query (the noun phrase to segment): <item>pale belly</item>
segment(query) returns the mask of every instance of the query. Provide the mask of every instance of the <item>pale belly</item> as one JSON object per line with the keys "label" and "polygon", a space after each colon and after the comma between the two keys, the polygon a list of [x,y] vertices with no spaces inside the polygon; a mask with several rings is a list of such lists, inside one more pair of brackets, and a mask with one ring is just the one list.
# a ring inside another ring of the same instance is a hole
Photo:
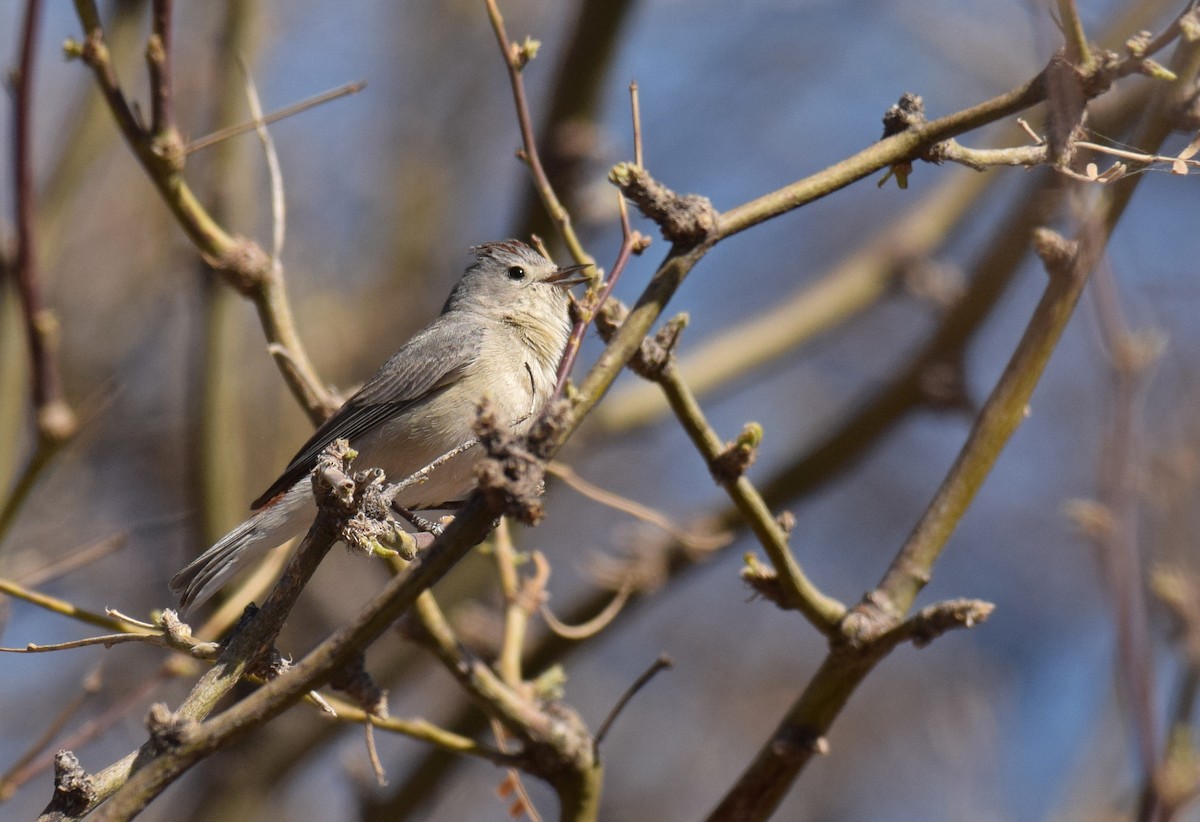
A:
{"label": "pale belly", "polygon": [[[355,469],[381,468],[391,484],[407,478],[475,437],[473,428],[482,395],[476,396],[452,386],[433,402],[405,413],[350,443],[360,453],[354,464]],[[487,397],[498,419],[516,434],[525,433],[552,390],[553,373],[530,368],[489,380]],[[423,480],[403,490],[396,497],[397,504],[413,511],[463,499],[475,486],[475,467],[483,455],[482,447],[475,445],[430,470]]]}

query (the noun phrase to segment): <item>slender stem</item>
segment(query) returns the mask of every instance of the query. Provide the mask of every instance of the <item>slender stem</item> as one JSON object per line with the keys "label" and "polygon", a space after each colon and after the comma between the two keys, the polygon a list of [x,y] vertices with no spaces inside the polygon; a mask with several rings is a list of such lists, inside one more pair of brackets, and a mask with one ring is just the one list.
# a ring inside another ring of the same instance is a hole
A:
{"label": "slender stem", "polygon": [[224,277],[227,283],[255,303],[268,344],[281,348],[286,355],[273,357],[287,384],[314,424],[322,422],[339,405],[316,372],[299,337],[289,305],[282,276],[273,270],[270,256],[251,240],[230,234],[200,202],[182,176],[183,148],[176,135],[171,139],[149,133],[137,120],[116,76],[94,0],[75,0],[76,11],[84,30],[85,40],[79,48],[81,59],[89,66],[122,134],[182,228],[209,264]]}
{"label": "slender stem", "polygon": [[334,697],[325,697],[335,710],[339,721],[349,723],[359,723],[368,722],[377,728],[431,744],[448,751],[480,758],[498,765],[511,765],[519,757],[481,744],[467,737],[449,731],[423,719],[406,719],[394,717],[378,717],[345,700]]}
{"label": "slender stem", "polygon": [[627,209],[623,198],[618,195],[623,233],[623,239],[616,261],[595,298],[587,300],[586,306],[580,309],[581,315],[573,328],[558,368],[553,396],[557,397],[562,395],[582,344],[583,337],[592,320],[611,294],[619,278],[627,265],[633,250],[634,236],[629,224]]}
{"label": "slender stem", "polygon": [[629,86],[631,109],[633,136],[634,164],[639,168],[644,168],[644,163],[640,109],[639,88],[636,80],[631,82]]}
{"label": "slender stem", "polygon": [[[754,486],[743,474],[735,478],[719,480],[769,556],[790,606],[800,611],[819,631],[828,636],[836,635],[840,621],[846,613],[846,607],[837,600],[825,595],[809,580],[790,550],[787,536]],[[688,387],[679,377],[673,363],[669,363],[662,370],[658,380],[677,418],[708,464],[712,465],[724,450],[724,445],[708,423],[698,403]]]}
{"label": "slender stem", "polygon": [[[903,270],[903,260],[922,259],[934,252],[999,177],[995,175],[981,175],[959,170],[863,243],[858,249],[791,295],[780,296],[765,312],[693,344],[679,354],[677,367],[685,383],[700,396],[779,357],[873,305],[892,292],[892,287]],[[669,411],[659,388],[651,383],[639,381],[617,389],[612,398],[596,411],[597,422],[611,430],[619,431],[651,422]]]}
{"label": "slender stem", "polygon": [[670,656],[664,653],[659,656],[626,690],[622,695],[601,724],[594,737],[594,745],[599,748],[614,722],[632,698],[643,688],[659,673],[674,666],[674,662]]}
{"label": "slender stem", "polygon": [[493,533],[492,544],[504,601],[504,622],[500,653],[496,664],[501,677],[509,687],[518,687],[522,680],[522,655],[529,615],[520,601],[520,577],[517,571],[517,557],[507,519],[502,518]]}
{"label": "slender stem", "polygon": [[147,48],[147,60],[151,90],[151,121],[150,130],[153,135],[164,135],[173,127],[171,112],[171,71],[172,31],[172,0],[154,0],[152,16],[152,32]]}
{"label": "slender stem", "polygon": [[502,16],[495,0],[486,0],[488,16],[506,63],[524,149],[524,158],[529,166],[535,186],[543,203],[575,262],[594,264],[594,259],[586,252],[574,231],[569,214],[558,199],[547,176],[539,155],[522,76],[523,63],[517,46],[509,40]]}
{"label": "slender stem", "polygon": [[0,593],[16,598],[48,611],[109,630],[125,633],[145,633],[141,629],[135,628],[123,620],[81,608],[68,601],[32,590],[12,580],[0,578]]}
{"label": "slender stem", "polygon": [[189,142],[183,148],[183,154],[191,154],[238,135],[252,131],[339,98],[360,92],[368,85],[364,80],[352,82],[314,96],[243,123],[235,124],[220,128],[205,136]]}
{"label": "slender stem", "polygon": [[[933,566],[968,505],[1019,422],[1026,416],[1029,399],[1072,313],[1082,289],[1143,176],[1135,174],[1102,188],[1073,250],[1044,233],[1042,251],[1050,281],[1018,345],[948,475],[880,583],[842,623],[847,642],[835,644],[817,672],[753,760],[710,815],[710,822],[766,820],[776,809],[812,755],[824,749],[824,736],[858,685],[892,647],[887,631],[894,631],[931,574]],[[1200,63],[1200,42],[1182,42],[1173,60],[1179,80],[1157,94],[1133,142],[1153,153],[1173,129],[1172,103],[1191,86]]]}
{"label": "slender stem", "polygon": [[1090,47],[1075,0],[1057,0],[1057,6],[1061,25],[1066,43],[1066,51],[1068,60],[1080,70],[1086,72],[1092,70],[1095,64],[1095,58]]}
{"label": "slender stem", "polygon": [[27,0],[21,29],[18,64],[13,77],[13,172],[17,243],[13,272],[22,307],[31,364],[32,392],[39,437],[39,449],[47,452],[30,460],[29,467],[40,466],[57,445],[71,437],[77,428],[75,416],[65,401],[56,356],[58,325],[56,318],[44,307],[39,280],[35,197],[33,179],[33,74],[36,46],[43,5],[42,0]]}
{"label": "slender stem", "polygon": [[[955,463],[877,589],[893,615],[905,613],[929,577],[933,565],[1013,432],[1027,414],[1028,402],[1076,304],[1088,277],[1100,258],[1112,232],[1144,175],[1132,174],[1100,190],[1092,223],[1085,225],[1076,254],[1061,271],[1051,271],[1049,283],[1010,362],[983,409]],[[1153,155],[1174,127],[1167,100],[1175,96],[1175,89],[1195,76],[1195,69],[1157,95],[1132,142]],[[1174,63],[1195,64],[1200,45],[1184,42],[1177,51]]]}
{"label": "slender stem", "polygon": [[1109,517],[1111,527],[1096,529],[1097,560],[1108,585],[1112,602],[1117,644],[1116,676],[1140,755],[1143,785],[1142,796],[1143,808],[1150,809],[1161,801],[1156,777],[1159,754],[1155,670],[1143,581],[1137,483],[1135,477],[1144,425],[1143,416],[1153,356],[1133,354],[1138,347],[1137,335],[1128,327],[1112,270],[1103,265],[1093,278],[1090,291],[1100,334],[1108,351],[1112,388],[1107,435],[1103,442],[1098,470],[1098,497]]}

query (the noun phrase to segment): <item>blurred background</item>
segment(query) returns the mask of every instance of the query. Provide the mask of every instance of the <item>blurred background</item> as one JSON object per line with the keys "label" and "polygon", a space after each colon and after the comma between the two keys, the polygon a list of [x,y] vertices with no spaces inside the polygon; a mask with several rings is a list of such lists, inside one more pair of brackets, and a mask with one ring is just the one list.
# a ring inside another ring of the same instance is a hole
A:
{"label": "blurred background", "polygon": [[[776,818],[809,820],[1128,819],[1143,785],[1146,750],[1160,756],[1171,721],[1189,718],[1195,666],[1148,581],[1172,579],[1189,595],[1196,563],[1200,335],[1196,180],[1149,171],[1017,432],[956,534],[920,602],[975,596],[998,606],[986,625],[893,653],[855,694],[829,737],[830,752],[805,771]],[[679,353],[707,368],[769,336],[760,326],[736,344],[721,336],[787,304],[770,328],[800,328],[803,305],[826,319],[755,366],[739,364],[700,397],[714,427],[730,439],[751,419],[766,430],[753,478],[776,508],[794,513],[793,549],[818,586],[849,603],[874,586],[944,475],[1023,329],[1046,276],[1025,248],[1029,229],[1043,219],[1069,231],[1077,192],[1037,171],[918,166],[906,190],[865,181],[719,244],[693,273],[667,311],[691,315]],[[48,466],[0,545],[0,573],[87,608],[141,616],[172,604],[166,580],[241,516],[305,438],[310,426],[271,364],[254,309],[212,278],[121,140],[85,66],[64,60],[60,44],[82,31],[69,3],[46,4],[33,80],[38,236],[45,301],[60,319],[62,382],[82,427]],[[286,279],[302,337],[324,380],[351,390],[437,312],[476,243],[539,232],[566,263],[530,194],[507,78],[482,2],[231,2],[177,5],[174,52],[176,120],[188,139],[248,118],[235,61],[246,61],[268,112],[352,80],[367,79],[367,90],[273,125],[287,195]],[[633,154],[627,84],[639,82],[646,165],[658,180],[727,209],[845,158],[879,138],[882,114],[905,90],[921,94],[931,119],[999,94],[1037,74],[1062,42],[1046,3],[1013,0],[829,1],[504,0],[509,36],[543,41],[525,76],[547,162],[589,250],[608,267],[622,239],[607,168]],[[752,598],[737,573],[754,542],[733,524],[733,541],[644,591],[599,637],[561,649],[567,700],[595,729],[624,690],[664,650],[677,662],[634,699],[607,737],[604,819],[689,820],[708,812],[731,785],[823,659],[825,642],[799,617]],[[375,786],[359,730],[297,708],[191,772],[145,812],[144,819],[504,819],[500,770],[475,761],[442,759],[421,743],[379,734],[388,787]],[[178,704],[196,674],[175,677],[158,649],[130,645],[0,658],[0,772],[7,772],[69,702],[87,695],[48,748],[71,747],[95,771],[140,745],[150,703]],[[718,532],[728,503],[677,424],[626,374],[560,458],[586,479],[658,510],[701,535]],[[515,531],[519,545],[551,559],[550,607],[562,616],[602,595],[595,560],[654,555],[667,537],[552,480],[543,525]],[[262,153],[252,133],[191,156],[186,177],[231,229],[270,246],[270,192]],[[481,733],[447,674],[393,631],[374,647],[367,665],[391,694],[391,711]],[[387,579],[380,564],[336,550],[327,558],[281,640],[281,650],[300,657]],[[23,330],[12,287],[0,291],[0,487],[10,487],[33,447]],[[489,561],[472,557],[438,589],[462,632],[483,650],[494,642],[498,595]],[[101,4],[123,86],[145,106],[149,4],[127,0]],[[1082,2],[1088,33],[1112,49],[1141,29],[1160,30],[1182,3]],[[89,635],[88,627],[7,598],[0,605],[0,644],[52,643]],[[1121,140],[1150,81],[1132,77],[1093,114],[1094,138]],[[51,774],[43,769],[14,784],[0,818],[31,819],[51,797]],[[1114,369],[1114,329],[1130,329],[1163,354],[1132,378]],[[12,239],[11,105],[1,108],[0,237]],[[1132,536],[1117,544],[1080,525],[1080,500],[1103,500]],[[634,301],[667,247],[660,239],[625,272],[616,294]],[[0,4],[0,66],[15,66],[23,2]],[[1007,121],[962,142],[1027,142]],[[41,571],[100,544],[101,557],[72,572]],[[552,793],[525,779],[546,818],[556,815]],[[845,262],[867,253],[878,273],[856,275]],[[812,289],[845,287],[844,308]],[[590,335],[577,373],[600,351]]]}

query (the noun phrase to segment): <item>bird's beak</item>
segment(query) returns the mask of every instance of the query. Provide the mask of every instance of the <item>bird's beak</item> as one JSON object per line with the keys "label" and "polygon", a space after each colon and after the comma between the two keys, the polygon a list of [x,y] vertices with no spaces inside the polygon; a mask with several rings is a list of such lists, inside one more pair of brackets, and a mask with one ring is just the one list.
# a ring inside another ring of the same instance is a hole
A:
{"label": "bird's beak", "polygon": [[591,264],[581,264],[564,268],[560,268],[552,275],[546,279],[546,282],[564,288],[569,288],[575,285],[589,282],[592,278],[578,273],[591,267]]}

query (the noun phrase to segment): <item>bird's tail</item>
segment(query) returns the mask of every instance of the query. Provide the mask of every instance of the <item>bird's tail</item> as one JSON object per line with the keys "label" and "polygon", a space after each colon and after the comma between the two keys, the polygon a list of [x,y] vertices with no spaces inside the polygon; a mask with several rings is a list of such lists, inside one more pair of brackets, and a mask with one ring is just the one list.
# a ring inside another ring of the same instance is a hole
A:
{"label": "bird's tail", "polygon": [[254,562],[271,549],[300,533],[313,519],[315,509],[310,482],[305,478],[228,533],[174,576],[170,583],[170,590],[180,596],[181,612],[186,615],[215,594],[241,568]]}

